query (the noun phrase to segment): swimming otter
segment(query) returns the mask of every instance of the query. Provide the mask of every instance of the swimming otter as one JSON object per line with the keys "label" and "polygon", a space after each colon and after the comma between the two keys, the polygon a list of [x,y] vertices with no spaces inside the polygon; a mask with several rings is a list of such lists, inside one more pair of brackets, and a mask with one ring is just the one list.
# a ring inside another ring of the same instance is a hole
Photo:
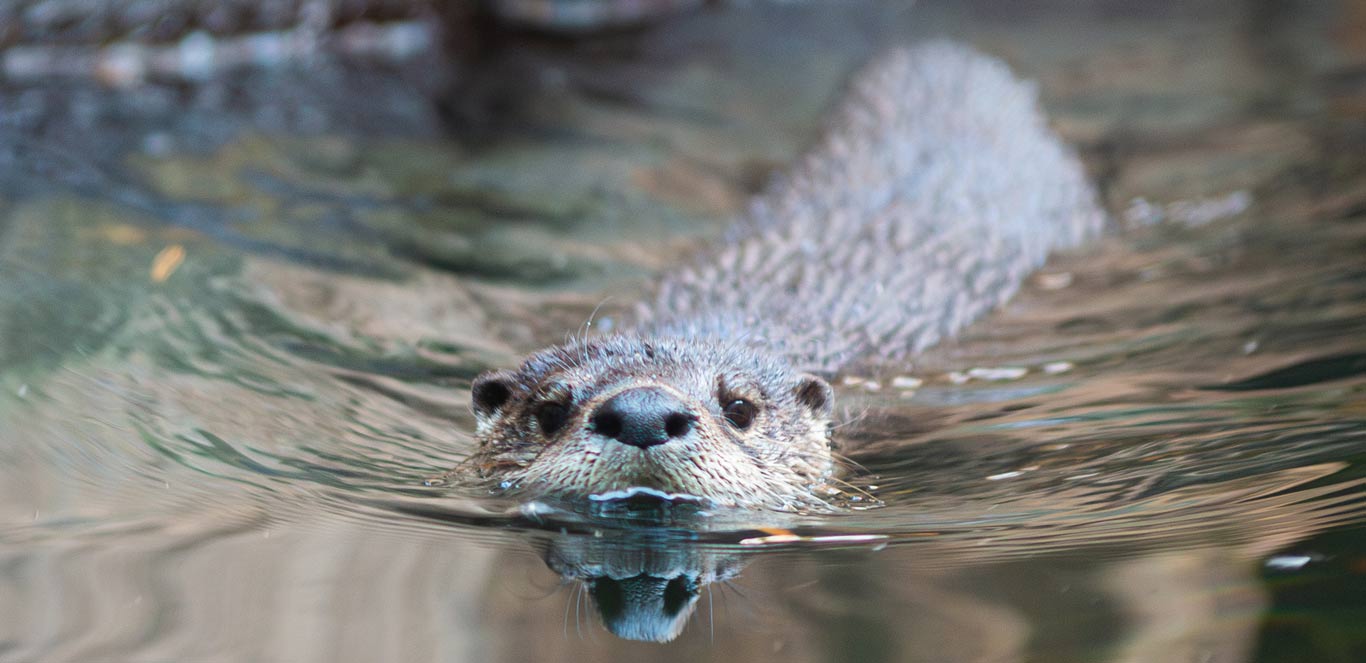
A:
{"label": "swimming otter", "polygon": [[856,76],[822,139],[797,165],[760,195],[721,245],[697,264],[664,276],[653,301],[640,307],[630,331],[579,339],[532,354],[517,370],[486,372],[471,385],[479,446],[468,467],[506,492],[601,499],[648,495],[690,495],[718,505],[793,510],[820,508],[823,484],[832,477],[832,390],[827,379],[857,361],[899,361],[944,338],[1007,299],[1052,250],[1074,245],[1101,228],[1104,215],[1076,157],[1049,131],[1037,104],[1035,87],[1015,79],[1003,63],[949,42],[887,52]]}

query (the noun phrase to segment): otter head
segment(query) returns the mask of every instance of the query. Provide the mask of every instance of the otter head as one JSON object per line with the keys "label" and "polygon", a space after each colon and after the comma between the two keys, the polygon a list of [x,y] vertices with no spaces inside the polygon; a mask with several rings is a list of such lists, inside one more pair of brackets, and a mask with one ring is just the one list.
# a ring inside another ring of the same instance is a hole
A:
{"label": "otter head", "polygon": [[811,491],[831,474],[830,419],[833,393],[826,380],[794,370],[783,358],[753,347],[728,341],[638,337],[620,335],[584,340],[544,350],[528,358],[518,370],[485,373],[474,381],[472,392],[479,447],[470,466],[508,492],[590,499],[608,499],[642,492],[699,497],[718,505],[794,510],[821,504]]}

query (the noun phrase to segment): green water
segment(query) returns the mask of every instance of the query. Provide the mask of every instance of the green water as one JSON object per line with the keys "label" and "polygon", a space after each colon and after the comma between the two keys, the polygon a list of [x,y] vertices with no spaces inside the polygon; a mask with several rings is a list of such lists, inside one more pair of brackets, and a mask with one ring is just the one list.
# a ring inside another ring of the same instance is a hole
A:
{"label": "green water", "polygon": [[[222,99],[80,97],[61,114],[22,116],[26,91],[0,87],[0,164],[0,381],[0,661],[332,660],[1366,661],[1366,29],[1362,3],[1039,4],[1028,9],[928,1],[917,6],[769,5],[680,17],[654,31],[587,46],[530,40],[486,65],[509,95],[474,139],[438,131],[425,96],[375,71],[245,81]],[[971,42],[1036,80],[1058,131],[1081,150],[1115,217],[1115,231],[1094,246],[1057,258],[1006,308],[919,360],[840,382],[853,482],[875,496],[839,514],[781,519],[761,514],[697,515],[662,526],[495,499],[435,481],[470,452],[469,379],[594,321],[608,326],[658,271],[719,232],[769,172],[801,153],[847,72],[881,45],[946,33]]]}

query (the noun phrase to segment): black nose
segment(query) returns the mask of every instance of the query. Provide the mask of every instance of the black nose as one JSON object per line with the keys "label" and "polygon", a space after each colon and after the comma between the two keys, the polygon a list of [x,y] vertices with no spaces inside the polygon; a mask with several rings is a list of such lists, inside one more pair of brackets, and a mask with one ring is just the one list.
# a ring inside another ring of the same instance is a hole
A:
{"label": "black nose", "polygon": [[696,417],[690,413],[684,403],[664,390],[650,387],[643,387],[621,391],[598,407],[591,420],[595,432],[625,444],[644,449],[667,442],[671,439],[684,436],[692,430]]}

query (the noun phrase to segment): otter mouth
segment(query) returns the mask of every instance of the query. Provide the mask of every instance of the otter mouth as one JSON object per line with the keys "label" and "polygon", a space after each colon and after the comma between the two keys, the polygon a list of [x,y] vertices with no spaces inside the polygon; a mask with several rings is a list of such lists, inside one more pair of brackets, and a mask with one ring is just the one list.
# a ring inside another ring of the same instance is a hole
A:
{"label": "otter mouth", "polygon": [[587,498],[594,512],[600,515],[620,517],[624,516],[636,518],[668,513],[676,516],[679,511],[699,512],[715,506],[715,502],[709,498],[685,493],[671,493],[657,489],[643,486],[634,486],[627,488],[588,494]]}
{"label": "otter mouth", "polygon": [[658,489],[642,486],[636,486],[600,493],[592,493],[587,496],[590,501],[599,502],[620,502],[633,501],[683,503],[706,505],[713,504],[710,499],[695,495],[684,493],[670,493]]}

